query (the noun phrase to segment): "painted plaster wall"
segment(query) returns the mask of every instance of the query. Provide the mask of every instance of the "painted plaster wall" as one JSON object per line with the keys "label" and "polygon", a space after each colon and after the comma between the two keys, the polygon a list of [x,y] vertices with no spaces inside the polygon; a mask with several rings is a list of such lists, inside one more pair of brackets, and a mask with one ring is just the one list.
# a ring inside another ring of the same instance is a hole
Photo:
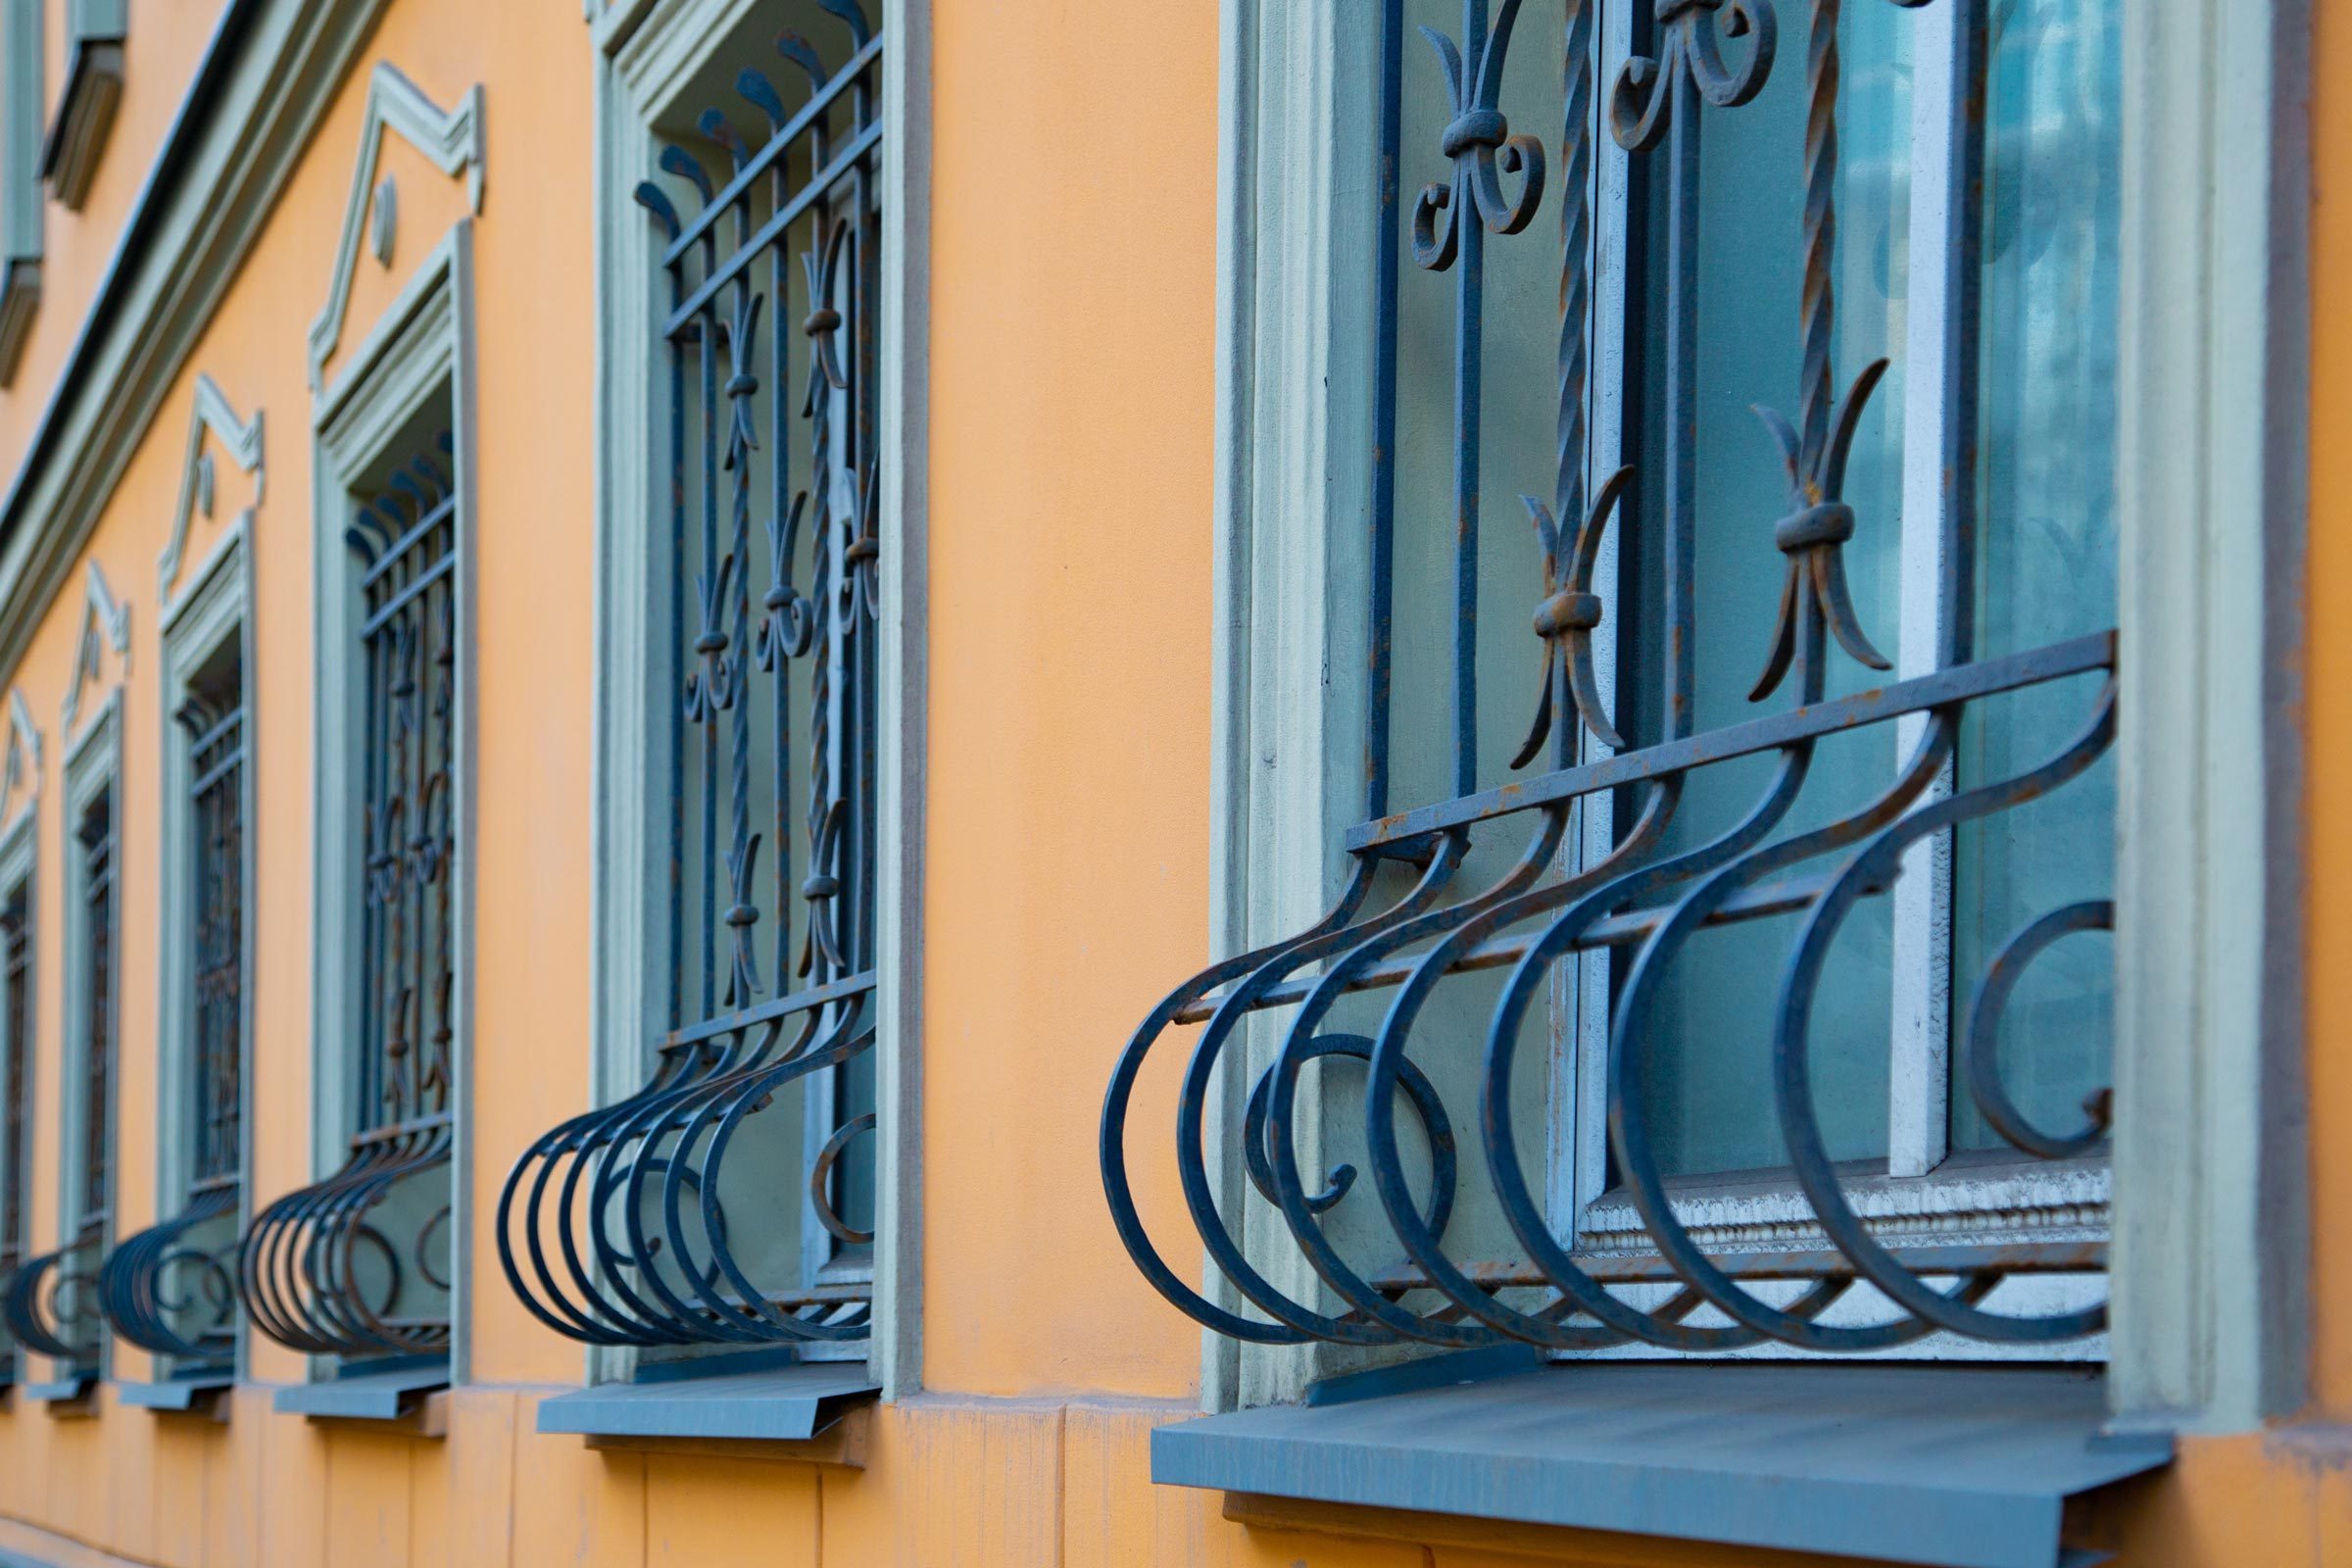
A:
{"label": "painted plaster wall", "polygon": [[[1091,1146],[1103,1070],[1135,1018],[1206,952],[1215,7],[935,0],[927,1036],[925,1395],[871,1414],[864,1470],[682,1452],[599,1451],[532,1433],[534,1400],[579,1377],[578,1351],[532,1326],[477,1245],[473,1386],[450,1395],[443,1440],[305,1426],[246,1389],[224,1426],[121,1408],[70,1423],[24,1402],[0,1412],[0,1547],[64,1565],[760,1564],[1332,1568],[1786,1564],[1761,1554],[1356,1516],[1369,1540],[1229,1524],[1215,1496],[1149,1486],[1148,1430],[1192,1409],[1200,1342],[1128,1268],[1102,1209]],[[255,523],[257,1191],[268,1197],[309,1176],[310,459],[302,337],[326,287],[371,64],[391,59],[445,106],[477,81],[488,90],[489,195],[479,225],[479,782],[475,1212],[524,1140],[585,1101],[591,562],[591,53],[575,0],[396,0],[112,502],[89,548],[134,614],[124,734],[122,1228],[152,1220],[160,713],[154,589],[198,368],[269,418],[268,492]],[[2352,1071],[2334,1046],[2352,1009],[2352,979],[2327,960],[2352,941],[2352,832],[2314,812],[2312,889],[2317,1375],[2310,1422],[2268,1435],[2192,1442],[2172,1473],[2105,1510],[2130,1568],[2352,1562]],[[13,676],[51,734],[41,798],[38,1128],[55,1129],[61,984],[57,717],[78,629],[79,568]],[[2314,429],[2331,431],[2351,409],[2352,236],[2352,93],[2321,94]],[[389,270],[362,262],[342,337],[346,355],[465,205],[462,189],[393,138],[380,166],[401,187],[400,243]],[[2352,629],[2318,613],[2310,652],[2313,801],[2352,792]],[[2352,546],[2329,518],[2352,502],[2352,456],[2314,451],[2313,603],[2352,589]],[[2352,25],[2323,15],[2320,81],[2352,84]],[[55,1145],[35,1149],[36,1241],[55,1231]],[[116,141],[98,191],[133,184],[132,138]],[[1147,1171],[1146,1213],[1173,1216],[1172,1172]],[[248,501],[250,481],[222,463],[220,518]],[[292,1380],[296,1358],[262,1347],[257,1376]],[[0,450],[28,416],[0,397]],[[187,559],[200,562],[219,531],[200,519]],[[118,1376],[146,1375],[137,1353],[117,1346]],[[1139,1115],[1164,1125],[1169,1083]]]}

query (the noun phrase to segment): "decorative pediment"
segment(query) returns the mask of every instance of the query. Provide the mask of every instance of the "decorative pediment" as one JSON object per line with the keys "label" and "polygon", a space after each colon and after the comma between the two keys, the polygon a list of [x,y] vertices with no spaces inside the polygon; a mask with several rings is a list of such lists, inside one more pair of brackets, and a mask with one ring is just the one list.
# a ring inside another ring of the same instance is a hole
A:
{"label": "decorative pediment", "polygon": [[85,598],[73,671],[68,683],[63,710],[63,730],[71,739],[80,711],[81,695],[85,686],[98,677],[102,643],[113,648],[122,677],[129,674],[129,610],[118,601],[96,561],[86,564]]}
{"label": "decorative pediment", "polygon": [[37,795],[42,771],[43,741],[21,689],[11,687],[7,703],[7,728],[4,746],[0,746],[0,808],[14,799],[21,785],[28,785],[31,793]]}
{"label": "decorative pediment", "polygon": [[[371,201],[384,130],[395,130],[446,175],[466,174],[470,209],[478,215],[484,200],[483,88],[476,83],[453,110],[441,110],[398,69],[387,62],[376,65],[369,85],[357,157],[327,298],[310,329],[308,342],[310,385],[317,391],[323,383],[324,367],[338,344]],[[387,181],[373,242],[379,258],[388,260],[396,218]]]}
{"label": "decorative pediment", "polygon": [[264,481],[263,413],[258,409],[250,420],[241,422],[224,394],[209,375],[198,373],[183,468],[169,540],[159,559],[159,601],[167,603],[182,563],[191,519],[198,513],[211,519],[215,504],[215,467],[206,441],[208,430],[241,470],[254,475],[254,504],[261,500]]}

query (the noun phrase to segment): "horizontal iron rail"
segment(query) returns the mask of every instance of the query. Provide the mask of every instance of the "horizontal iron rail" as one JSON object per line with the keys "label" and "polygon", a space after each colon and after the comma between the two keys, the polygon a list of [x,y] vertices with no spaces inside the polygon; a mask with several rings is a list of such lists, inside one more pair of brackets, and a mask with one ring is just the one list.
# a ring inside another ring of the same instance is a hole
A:
{"label": "horizontal iron rail", "polygon": [[453,492],[434,504],[423,515],[384,546],[377,560],[364,571],[361,585],[364,590],[373,585],[404,563],[410,551],[432,530],[452,518],[456,506],[456,496]]}
{"label": "horizontal iron rail", "polygon": [[675,266],[714,224],[722,213],[744,200],[759,176],[768,172],[773,165],[858,78],[871,69],[883,52],[884,34],[878,31],[785,122],[712,196],[693,221],[683,224],[679,236],[663,251],[662,266]]}
{"label": "horizontal iron rail", "polygon": [[1954,706],[1977,698],[2114,667],[2117,634],[2105,630],[2016,654],[1984,660],[1697,734],[1358,824],[1347,831],[1343,845],[1348,852],[1397,851],[1437,834],[1521,811],[1935,709]]}
{"label": "horizontal iron rail", "polygon": [[881,141],[882,124],[878,122],[856,134],[831,161],[811,177],[699,285],[663,322],[663,337],[675,337],[709,307],[719,291],[767,252],[812,205],[846,178]]}
{"label": "horizontal iron rail", "polygon": [[725,1035],[746,1031],[775,1020],[865,994],[876,987],[876,974],[870,970],[772,1000],[750,1008],[717,1015],[662,1036],[656,1050],[666,1053]]}

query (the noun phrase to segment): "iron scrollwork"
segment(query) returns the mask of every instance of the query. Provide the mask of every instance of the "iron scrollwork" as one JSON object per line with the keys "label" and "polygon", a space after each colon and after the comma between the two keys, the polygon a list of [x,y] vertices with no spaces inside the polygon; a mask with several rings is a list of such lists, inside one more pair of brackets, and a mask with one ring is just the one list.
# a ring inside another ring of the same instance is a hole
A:
{"label": "iron scrollwork", "polygon": [[118,1244],[101,1270],[99,1289],[105,1316],[122,1338],[188,1370],[224,1367],[234,1358],[238,1235],[242,1167],[242,1089],[244,937],[244,734],[240,664],[191,692],[177,713],[190,772],[188,801],[194,895],[192,1046],[186,1112],[190,1151],[186,1189],[176,1214]]}
{"label": "iron scrollwork", "polygon": [[[1998,1311],[1986,1301],[2011,1277],[2097,1272],[2103,1240],[1886,1236],[1859,1213],[1817,1114],[1812,1021],[1828,951],[1852,910],[1894,886],[1914,846],[2040,799],[2089,770],[2114,740],[2116,641],[2109,631],[1988,658],[1976,650],[1976,413],[1964,394],[1942,429],[1941,603],[1933,671],[1838,697],[1829,694],[1831,640],[1866,668],[1886,668],[1846,588],[1842,551],[1868,520],[1841,493],[1854,427],[1886,363],[1866,367],[1841,404],[1833,398],[1840,0],[1809,0],[1798,419],[1759,410],[1786,461],[1790,506],[1757,543],[1786,557],[1778,620],[1752,702],[1785,692],[1787,707],[1704,731],[1693,720],[1697,121],[1755,100],[1773,69],[1779,31],[1772,0],[1654,0],[1650,56],[1628,61],[1594,113],[1593,0],[1566,0],[1559,440],[1549,501],[1525,498],[1544,558],[1535,628],[1546,666],[1536,721],[1512,767],[1545,766],[1506,787],[1479,788],[1475,675],[1482,338],[1487,331],[1481,229],[1517,233],[1532,215],[1491,196],[1483,164],[1503,141],[1493,91],[1520,6],[1507,0],[1490,32],[1487,0],[1465,0],[1460,47],[1437,40],[1453,119],[1436,150],[1456,168],[1401,223],[1393,183],[1381,189],[1380,233],[1454,282],[1453,531],[1470,568],[1452,610],[1452,798],[1399,811],[1389,806],[1387,653],[1394,490],[1398,270],[1381,257],[1375,429],[1369,758],[1363,820],[1345,837],[1351,869],[1329,913],[1300,934],[1209,965],[1153,1007],[1119,1055],[1102,1112],[1099,1159],[1113,1220],[1137,1266],[1165,1298],[1211,1330],[1248,1343],[1472,1346],[1514,1340],[1562,1350],[1628,1343],[1714,1352],[1769,1340],[1820,1352],[1885,1349],[1941,1331],[1987,1343],[2047,1344],[2101,1330],[2104,1304]],[[1796,925],[1769,1027],[1772,1111],[1812,1224],[1798,1243],[1738,1250],[1702,1241],[1671,1194],[1638,1071],[1660,1038],[1659,994],[1701,931],[1791,914]],[[1586,495],[1592,145],[1602,123],[1633,157],[1664,159],[1659,459]],[[1556,967],[1597,950],[1614,954],[1604,1093],[1613,1176],[1645,1234],[1640,1245],[1599,1250],[1563,1240],[1513,1117],[1524,1020],[1550,1003]],[[1955,1046],[1955,1088],[2021,1157],[2073,1158],[2097,1150],[2113,1108],[2101,1092],[2077,1128],[2037,1128],[2006,1094],[1991,1042],[2018,972],[2063,935],[2109,929],[2112,906],[2096,899],[2052,911],[1998,948]],[[1642,737],[1604,710],[1590,641],[1602,616],[1592,564],[1611,516],[1655,554],[1662,624],[1639,646],[1661,666],[1653,733]],[[1222,1301],[1193,1285],[1148,1234],[1129,1172],[1130,1122],[1145,1062],[1173,1031],[1197,1027],[1178,1090],[1175,1155],[1187,1215],[1229,1293]],[[1280,1006],[1280,1049],[1248,1093],[1235,1167],[1279,1214],[1322,1294],[1286,1291],[1242,1241],[1210,1171],[1211,1087],[1246,1019]],[[2077,728],[2035,767],[1951,785],[1962,721],[2006,695],[2095,682]],[[1474,1062],[1482,1161],[1465,1160],[1423,1061],[1462,1058],[1467,1044],[1422,1022],[1441,988],[1470,969],[1504,977]],[[1910,721],[1898,766],[1866,803],[1801,827],[1795,809],[1825,741]],[[1363,1159],[1310,1183],[1297,1114],[1311,1062],[1360,1063]],[[1691,775],[1742,758],[1776,763],[1735,821],[1677,849],[1669,838]],[[1958,7],[1956,143],[1964,173],[1981,165],[1986,19],[1978,0],[1937,0]],[[1447,1246],[1466,1181],[1480,1175],[1518,1256],[1466,1261]],[[1369,1186],[1393,1264],[1351,1262],[1325,1217],[1349,1190]],[[1382,163],[1400,168],[1402,0],[1383,7]],[[1631,808],[1605,851],[1562,860],[1578,804],[1617,799]],[[1955,289],[1942,320],[1957,388],[1977,386],[1973,292]],[[1515,834],[1516,858],[1487,885],[1459,885],[1474,836]],[[1359,991],[1386,998],[1378,1032],[1352,1036],[1329,1027],[1340,998]],[[1961,271],[1978,263],[1981,214],[1959,219]],[[1867,1285],[1879,1304],[1831,1320],[1830,1309]],[[1376,898],[1384,864],[1411,873],[1401,891]]]}
{"label": "iron scrollwork", "polygon": [[238,1252],[238,1290],[254,1325],[298,1351],[348,1357],[444,1355],[450,1345],[450,1238],[457,962],[453,906],[458,856],[456,731],[460,686],[458,500],[453,477],[454,440],[444,431],[432,451],[416,453],[389,474],[379,495],[356,508],[344,539],[356,564],[365,675],[360,994],[349,1047],[354,1125],[345,1161],[327,1178],[274,1200],[257,1214]]}
{"label": "iron scrollwork", "polygon": [[667,1019],[654,1037],[650,1077],[632,1094],[556,1126],[526,1149],[502,1191],[496,1234],[509,1282],[541,1323],[589,1345],[640,1347],[853,1344],[868,1337],[872,1289],[859,1177],[872,1169],[872,1074],[878,572],[875,347],[883,42],[854,0],[816,0],[843,24],[848,55],[836,66],[808,38],[785,32],[777,54],[807,79],[808,97],[794,106],[763,71],[741,71],[735,90],[767,126],[756,139],[715,106],[699,117],[700,146],[665,145],[659,165],[674,183],[639,187],[670,296],[662,322],[669,514],[653,527],[657,553],[676,563],[676,711],[668,772],[673,802]]}

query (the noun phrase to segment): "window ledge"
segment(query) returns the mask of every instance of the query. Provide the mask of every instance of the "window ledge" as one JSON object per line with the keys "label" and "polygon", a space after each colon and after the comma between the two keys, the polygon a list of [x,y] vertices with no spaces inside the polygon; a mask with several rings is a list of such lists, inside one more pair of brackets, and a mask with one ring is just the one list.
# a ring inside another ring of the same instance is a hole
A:
{"label": "window ledge", "polygon": [[37,257],[0,257],[0,389],[11,385],[39,303],[41,291],[41,263]]}
{"label": "window ledge", "polygon": [[65,1419],[96,1415],[97,1378],[94,1374],[76,1373],[55,1379],[18,1385],[26,1397],[46,1405],[54,1417]]}
{"label": "window ledge", "polygon": [[152,1382],[118,1382],[119,1401],[126,1407],[144,1408],[163,1413],[189,1413],[225,1421],[229,1401],[222,1397],[234,1387],[233,1378],[224,1373],[166,1379]]}
{"label": "window ledge", "polygon": [[446,1388],[450,1377],[445,1362],[346,1376],[277,1389],[272,1406],[278,1413],[296,1413],[314,1419],[395,1422],[416,1415],[429,1396]]}
{"label": "window ledge", "polygon": [[789,1443],[813,1441],[851,1410],[871,1400],[880,1389],[862,1362],[801,1364],[717,1375],[592,1387],[545,1399],[538,1407],[537,1432],[603,1439]]}
{"label": "window ledge", "polygon": [[74,42],[66,85],[43,150],[41,174],[53,197],[69,211],[80,211],[91,185],[101,154],[116,118],[123,80],[123,42],[120,36],[85,36]]}
{"label": "window ledge", "polygon": [[1964,1568],[2045,1568],[2061,1560],[2067,1500],[2170,1462],[2169,1439],[2107,1437],[2103,1384],[2091,1372],[1859,1364],[1777,1366],[1710,1364],[1547,1367],[1362,1400],[1253,1409],[1162,1427],[1152,1438],[1152,1481],[1248,1494]]}

